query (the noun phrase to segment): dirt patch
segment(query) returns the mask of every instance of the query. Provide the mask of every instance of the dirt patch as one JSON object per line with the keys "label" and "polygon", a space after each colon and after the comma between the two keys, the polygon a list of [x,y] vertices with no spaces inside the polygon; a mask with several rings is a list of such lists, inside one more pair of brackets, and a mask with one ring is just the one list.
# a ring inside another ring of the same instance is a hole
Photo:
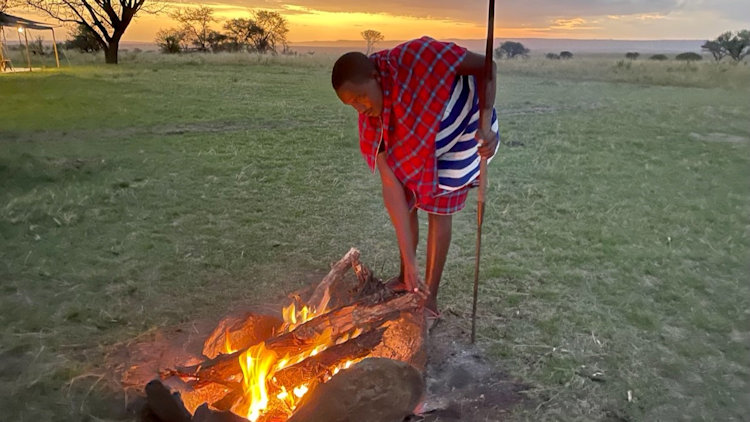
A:
{"label": "dirt patch", "polygon": [[443,318],[431,329],[428,345],[428,362],[426,373],[427,396],[417,415],[412,417],[411,421],[437,422],[442,421],[498,421],[506,419],[504,415],[527,399],[522,393],[530,387],[512,379],[508,375],[491,363],[482,349],[478,346],[469,344],[470,333],[464,328],[468,323],[455,313],[448,311],[443,313]]}

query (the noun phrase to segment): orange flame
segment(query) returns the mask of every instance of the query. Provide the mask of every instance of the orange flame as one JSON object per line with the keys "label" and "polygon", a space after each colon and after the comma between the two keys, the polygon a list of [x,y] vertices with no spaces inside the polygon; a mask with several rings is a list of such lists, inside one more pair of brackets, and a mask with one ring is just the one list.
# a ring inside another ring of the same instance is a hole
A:
{"label": "orange flame", "polygon": [[272,368],[276,362],[277,358],[274,352],[265,348],[265,343],[261,342],[242,353],[239,359],[243,374],[243,387],[245,394],[245,398],[238,403],[232,411],[237,414],[243,415],[252,422],[255,422],[268,405],[267,379]]}
{"label": "orange flame", "polygon": [[[239,360],[243,375],[244,397],[232,408],[232,412],[245,417],[252,422],[256,421],[271,408],[279,410],[284,409],[287,414],[291,414],[295,409],[299,401],[315,384],[316,380],[300,380],[300,385],[293,387],[289,392],[283,385],[270,396],[269,387],[273,388],[273,384],[268,382],[274,380],[274,374],[278,371],[298,363],[327,349],[335,344],[339,344],[361,334],[362,330],[358,329],[334,339],[332,331],[329,327],[316,338],[312,346],[301,350],[297,353],[280,358],[271,350],[266,349],[264,342],[259,343],[240,355]],[[294,302],[281,310],[284,321],[280,335],[290,331],[319,315],[315,310],[303,305],[298,311]],[[341,370],[349,367],[358,360],[350,360],[332,369],[322,380],[326,381]],[[225,346],[227,351],[232,350],[228,340]]]}

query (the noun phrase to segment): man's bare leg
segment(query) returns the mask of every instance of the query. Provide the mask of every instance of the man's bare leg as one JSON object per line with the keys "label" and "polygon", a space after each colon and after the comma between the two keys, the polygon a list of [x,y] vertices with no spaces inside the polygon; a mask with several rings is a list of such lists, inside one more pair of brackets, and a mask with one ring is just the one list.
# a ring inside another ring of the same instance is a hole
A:
{"label": "man's bare leg", "polygon": [[427,308],[437,313],[437,298],[438,290],[447,256],[451,240],[452,230],[452,215],[429,214],[426,256],[425,281],[429,290],[429,295],[425,304]]}
{"label": "man's bare leg", "polygon": [[[417,209],[416,207],[410,211],[409,217],[409,221],[410,227],[412,234],[412,238],[414,242],[412,251],[415,252],[418,244],[419,238],[419,230]],[[400,253],[400,270],[399,275],[397,280],[391,280],[389,283],[391,288],[398,291],[403,290],[406,288],[403,282],[404,266],[404,262],[403,255],[404,254]]]}

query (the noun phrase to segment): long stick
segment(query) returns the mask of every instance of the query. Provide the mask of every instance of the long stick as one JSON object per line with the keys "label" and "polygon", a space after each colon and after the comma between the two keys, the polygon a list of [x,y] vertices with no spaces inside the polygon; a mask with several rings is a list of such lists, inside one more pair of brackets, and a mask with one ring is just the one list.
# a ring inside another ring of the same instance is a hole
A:
{"label": "long stick", "polygon": [[[480,161],[479,188],[478,193],[477,216],[477,232],[473,296],[472,317],[471,344],[475,343],[476,325],[476,318],[480,260],[482,227],[484,214],[485,196],[487,184],[487,159],[483,157]],[[484,67],[487,82],[491,81],[495,76],[493,73],[493,63],[492,59],[493,53],[494,23],[494,18],[495,0],[489,0],[488,25],[488,31]],[[488,114],[482,113],[480,124],[480,128],[486,133],[490,132],[492,116],[492,111]]]}

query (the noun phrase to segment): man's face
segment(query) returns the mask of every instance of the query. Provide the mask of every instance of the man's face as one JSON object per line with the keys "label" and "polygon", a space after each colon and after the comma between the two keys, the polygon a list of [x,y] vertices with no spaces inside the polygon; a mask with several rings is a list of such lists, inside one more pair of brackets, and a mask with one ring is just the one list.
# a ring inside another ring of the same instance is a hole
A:
{"label": "man's face", "polygon": [[373,76],[366,81],[358,84],[348,81],[343,83],[336,92],[340,100],[345,104],[352,106],[359,113],[371,117],[377,117],[382,113],[383,105],[383,97],[382,90],[380,86],[380,79],[377,74],[373,74]]}

